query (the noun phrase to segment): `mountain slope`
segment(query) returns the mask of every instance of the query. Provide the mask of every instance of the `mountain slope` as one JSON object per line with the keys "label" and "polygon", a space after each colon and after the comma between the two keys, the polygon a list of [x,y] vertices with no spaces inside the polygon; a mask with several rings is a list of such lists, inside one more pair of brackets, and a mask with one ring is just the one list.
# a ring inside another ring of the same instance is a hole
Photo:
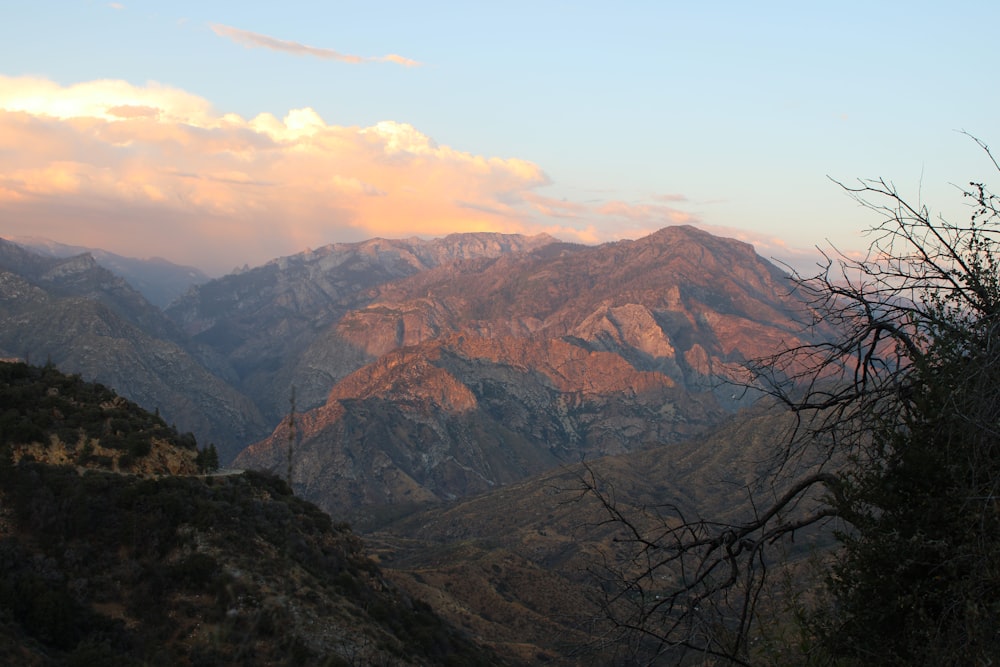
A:
{"label": "mountain slope", "polygon": [[195,355],[186,344],[186,336],[143,297],[86,255],[67,259],[42,258],[15,245],[0,241],[0,355],[38,361],[48,360],[66,370],[109,385],[128,398],[150,409],[158,409],[165,419],[216,444],[227,462],[247,443],[266,433],[264,422],[254,404],[209,368],[225,371],[224,364],[209,351]]}
{"label": "mountain slope", "polygon": [[0,371],[0,536],[0,663],[24,665],[114,665],[177,664],[303,665],[390,664],[394,665],[499,664],[495,657],[440,620],[426,604],[393,588],[349,529],[298,498],[277,478],[258,474],[194,477],[194,442],[102,386],[61,374],[55,368],[3,363]]}
{"label": "mountain slope", "polygon": [[[787,415],[754,408],[730,418],[708,433],[682,442],[590,461],[586,468],[580,464],[565,466],[480,495],[429,508],[394,521],[369,525],[363,536],[391,579],[402,588],[431,602],[437,612],[481,641],[490,641],[501,654],[542,664],[589,665],[624,664],[615,657],[616,646],[603,643],[613,631],[601,611],[600,575],[606,565],[613,564],[617,538],[628,537],[593,496],[581,493],[584,482],[595,483],[612,496],[619,509],[639,524],[659,508],[677,507],[689,519],[700,516],[715,520],[753,516],[746,495],[751,489],[759,501],[777,490],[767,489],[760,474],[793,424]],[[796,566],[809,556],[829,546],[829,542],[803,532],[784,563],[772,563],[770,567]],[[802,580],[806,589],[816,582]]]}
{"label": "mountain slope", "polygon": [[160,258],[141,259],[123,256],[100,249],[68,245],[46,239],[31,237],[17,237],[10,239],[15,243],[37,254],[57,258],[66,258],[87,254],[91,255],[97,263],[122,278],[139,291],[151,303],[160,308],[164,308],[175,299],[193,286],[208,281],[210,277],[195,267],[177,265]]}
{"label": "mountain slope", "polygon": [[439,239],[372,240],[349,244],[335,244],[284,258],[198,286],[167,309],[166,314],[189,335],[227,359],[238,375],[238,387],[253,399],[271,423],[276,423],[286,412],[291,388],[294,384],[300,405],[311,407],[321,404],[334,382],[363,364],[363,358],[347,355],[329,356],[314,350],[330,347],[322,338],[326,329],[350,310],[370,302],[384,284],[444,264],[473,257],[494,257],[554,243],[552,237],[480,233],[476,234],[455,234]]}
{"label": "mountain slope", "polygon": [[[591,247],[551,244],[529,252],[451,263],[384,286],[374,301],[347,314],[331,328],[329,356],[375,360],[334,385],[325,405],[299,416],[294,455],[296,490],[326,508],[360,507],[443,500],[506,484],[562,462],[627,451],[680,440],[720,420],[742,398],[729,387],[718,387],[720,380],[739,373],[740,364],[798,339],[803,305],[787,294],[782,274],[741,242],[718,238],[689,227],[668,228],[643,239]],[[287,425],[239,455],[239,466],[285,470],[289,437]]]}

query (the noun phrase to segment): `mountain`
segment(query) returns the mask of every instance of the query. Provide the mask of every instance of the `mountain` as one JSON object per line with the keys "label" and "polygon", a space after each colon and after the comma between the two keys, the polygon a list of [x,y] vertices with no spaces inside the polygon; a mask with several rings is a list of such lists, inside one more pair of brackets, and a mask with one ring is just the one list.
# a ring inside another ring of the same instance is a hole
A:
{"label": "mountain", "polygon": [[[278,478],[255,473],[204,477],[156,466],[156,462],[194,460],[194,443],[104,387],[61,374],[51,366],[37,368],[22,364],[0,364],[0,390],[4,407],[0,427],[0,663],[14,665],[146,665],[150,664],[331,665],[496,665],[501,661],[438,617],[426,603],[399,590],[383,574],[348,527],[294,496]],[[102,453],[127,452],[130,463]],[[68,465],[52,465],[69,452]]]}
{"label": "mountain", "polygon": [[115,388],[119,393],[150,409],[158,409],[164,418],[178,425],[181,430],[194,432],[207,442],[214,442],[227,462],[245,445],[267,432],[257,407],[225,380],[225,362],[213,357],[212,351],[187,344],[186,335],[123,280],[102,267],[88,254],[64,259],[42,257],[0,239],[0,356],[39,361],[47,359],[61,368]]}
{"label": "mountain", "polygon": [[52,240],[34,237],[13,237],[11,241],[40,255],[57,258],[67,258],[85,254],[92,256],[96,262],[116,275],[124,279],[154,305],[163,308],[193,286],[209,281],[209,276],[195,267],[178,265],[158,257],[142,259],[123,256],[100,249],[63,244]]}
{"label": "mountain", "polygon": [[[473,234],[428,241],[379,239],[309,251],[197,286],[163,312],[86,255],[63,259],[43,257],[0,242],[0,355],[71,362],[74,371],[127,391],[127,396],[218,445],[224,462],[247,442],[235,465],[269,472],[215,478],[146,480],[62,471],[29,461],[78,463],[94,456],[128,470],[129,437],[90,452],[68,444],[83,425],[64,420],[56,429],[62,448],[20,448],[17,467],[27,477],[7,477],[0,519],[0,551],[19,530],[28,537],[0,560],[0,601],[12,610],[0,616],[0,646],[45,645],[55,635],[99,637],[100,646],[56,647],[59,661],[85,649],[120,655],[155,640],[128,630],[151,620],[158,636],[178,638],[168,660],[219,662],[199,628],[209,628],[218,651],[240,651],[239,632],[265,632],[252,643],[261,660],[336,654],[348,663],[397,658],[416,640],[415,664],[436,664],[443,646],[467,646],[452,626],[494,647],[514,664],[612,664],[615,658],[592,647],[604,634],[587,569],[616,543],[599,505],[579,501],[581,459],[625,501],[644,507],[668,501],[707,515],[741,507],[764,451],[781,435],[757,412],[740,412],[757,397],[734,388],[746,361],[800,342],[812,314],[790,291],[786,276],[745,244],[687,227],[672,227],[643,238],[591,247],[537,238]],[[45,636],[27,636],[10,618],[46,616],[32,605],[15,606],[21,597],[80,612],[83,625],[40,626]],[[159,546],[128,552],[128,536],[112,526],[139,525]],[[325,523],[310,502],[366,532],[374,551],[366,551],[345,526]],[[101,547],[86,546],[82,534],[59,532],[79,524],[111,538]],[[97,595],[104,571],[139,588]],[[142,601],[150,598],[177,603],[164,626]],[[117,433],[114,401],[105,401],[95,427]],[[19,597],[5,570],[30,583],[57,582]],[[49,416],[73,412],[46,393],[35,398]],[[381,629],[338,624],[350,618],[376,620]],[[333,598],[356,588],[368,592],[351,604]],[[59,576],[40,567],[50,560],[72,566]],[[451,624],[434,625],[421,598]],[[393,601],[373,602],[371,590],[391,593]],[[289,469],[298,500],[281,481]],[[293,386],[297,409],[288,421]]]}
{"label": "mountain", "polygon": [[[465,496],[519,480],[559,464],[680,441],[721,420],[733,408],[754,398],[721,383],[739,375],[743,363],[800,340],[805,307],[788,292],[785,275],[742,242],[716,237],[691,227],[671,227],[641,239],[592,247],[553,243],[528,251],[447,263],[380,287],[369,302],[346,313],[324,333],[324,365],[346,369],[361,360],[368,363],[335,383],[325,404],[296,416],[292,458],[296,492],[328,509],[359,508],[357,516]],[[241,452],[236,465],[278,471],[287,470],[290,433],[286,422],[265,439]]]}
{"label": "mountain", "polygon": [[[248,443],[260,439],[286,414],[291,387],[296,386],[300,405],[321,405],[334,381],[363,364],[361,358],[333,367],[323,363],[321,336],[351,307],[368,302],[382,284],[453,260],[514,252],[554,242],[551,237],[490,234],[459,234],[441,239],[374,240],[356,244],[338,244],[288,257],[196,287],[165,313],[89,253],[61,258],[71,247],[52,243],[44,244],[45,256],[0,239],[0,356],[52,361],[67,369],[101,381],[150,409],[158,408],[167,419],[217,445],[223,461],[228,462]],[[99,257],[117,259],[102,251],[95,251]]]}
{"label": "mountain", "polygon": [[334,244],[280,259],[197,286],[165,310],[167,315],[193,339],[228,360],[238,377],[236,386],[254,400],[270,423],[276,423],[286,414],[292,386],[302,407],[321,405],[334,382],[363,364],[364,358],[331,353],[324,333],[346,313],[372,301],[385,284],[445,264],[470,258],[495,257],[539,247],[555,242],[552,237],[477,233],[451,235],[438,239],[371,240],[358,243]]}

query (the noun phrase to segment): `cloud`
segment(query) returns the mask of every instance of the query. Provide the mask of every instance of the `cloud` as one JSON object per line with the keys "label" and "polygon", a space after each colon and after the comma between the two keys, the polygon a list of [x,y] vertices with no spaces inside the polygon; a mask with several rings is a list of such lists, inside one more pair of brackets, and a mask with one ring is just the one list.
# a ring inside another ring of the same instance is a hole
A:
{"label": "cloud", "polygon": [[578,219],[588,212],[588,207],[584,204],[568,201],[564,199],[557,199],[543,196],[533,192],[528,192],[523,195],[525,200],[533,206],[538,213],[548,217],[557,218]]}
{"label": "cloud", "polygon": [[[640,237],[674,223],[706,226],[697,214],[681,209],[688,198],[678,195],[655,195],[646,200],[603,199],[579,201],[545,194],[554,183],[540,166],[520,158],[476,155],[439,143],[406,122],[382,121],[367,127],[347,127],[328,122],[311,108],[291,109],[279,117],[266,112],[250,118],[217,110],[204,98],[154,82],[139,86],[122,81],[98,80],[64,86],[41,78],[0,76],[0,236],[40,236],[75,245],[100,247],[131,256],[160,256],[217,273],[332,243],[382,237],[439,236],[455,232],[547,233],[570,242],[592,243]],[[707,230],[753,242],[762,255],[797,260],[793,251],[765,237],[748,238],[744,230],[718,227]]]}
{"label": "cloud", "polygon": [[635,204],[616,200],[605,203],[599,207],[598,211],[604,215],[621,218],[628,221],[645,225],[652,225],[655,230],[664,226],[682,224],[690,224],[696,222],[697,218],[692,214],[669,206],[641,203]]}
{"label": "cloud", "polygon": [[[538,211],[547,200],[534,194],[551,181],[538,165],[521,159],[477,155],[439,144],[409,124],[388,120],[365,128],[337,126],[309,108],[290,110],[281,118],[265,113],[249,119],[218,111],[205,99],[153,82],[139,87],[120,81],[95,81],[63,86],[43,79],[0,77],[0,236],[32,235],[139,256],[156,255],[222,272],[245,263],[256,264],[309,247],[373,237],[434,236],[463,231],[537,232],[558,227]],[[592,231],[570,232],[570,238],[593,237]],[[557,212],[574,210],[566,202]]]}
{"label": "cloud", "polygon": [[307,56],[355,64],[370,62],[387,62],[394,63],[408,67],[416,67],[422,65],[420,62],[394,54],[376,57],[367,57],[340,53],[332,49],[309,46],[293,41],[285,40],[220,24],[210,24],[210,28],[218,35],[229,39],[248,48],[261,48],[288,53],[299,56]]}
{"label": "cloud", "polygon": [[106,114],[122,118],[158,117],[159,113],[159,109],[151,106],[125,104],[106,108]]}
{"label": "cloud", "polygon": [[653,198],[654,200],[664,202],[685,202],[689,200],[685,195],[673,193],[671,194],[654,195]]}

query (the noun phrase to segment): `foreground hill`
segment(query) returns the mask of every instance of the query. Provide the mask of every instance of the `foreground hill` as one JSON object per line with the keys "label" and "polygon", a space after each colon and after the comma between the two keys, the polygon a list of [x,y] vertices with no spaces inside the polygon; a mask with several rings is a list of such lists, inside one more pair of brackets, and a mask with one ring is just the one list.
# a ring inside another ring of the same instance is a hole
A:
{"label": "foreground hill", "polygon": [[[366,555],[360,540],[343,524],[336,525],[316,507],[293,497],[285,484],[273,476],[250,473],[218,477],[172,476],[162,467],[142,467],[159,461],[194,460],[194,446],[159,420],[101,387],[46,369],[4,363],[0,469],[0,663],[23,665],[147,665],[151,664],[330,665],[490,665],[498,661],[445,623],[425,604],[395,589]],[[32,462],[57,459],[75,446],[71,462],[106,470]],[[132,460],[126,464],[104,452],[131,451]],[[79,438],[71,444],[59,434],[72,431]],[[156,477],[109,472],[126,469]]]}
{"label": "foreground hill", "polygon": [[100,384],[83,381],[78,375],[64,375],[52,365],[37,367],[18,362],[0,362],[0,453],[12,462],[29,461],[75,466],[79,469],[96,469],[137,474],[193,474],[198,472],[196,439],[189,434],[181,435],[158,415],[149,413]]}
{"label": "foreground hill", "polygon": [[[740,374],[741,364],[799,340],[804,306],[789,294],[783,274],[746,244],[714,236],[690,227],[671,227],[644,238],[592,247],[553,243],[534,250],[450,263],[383,286],[374,301],[347,313],[323,335],[325,364],[347,368],[360,359],[368,363],[335,384],[325,405],[297,416],[293,460],[297,492],[328,509],[396,507],[450,499],[505,485],[563,463],[679,441],[719,421],[746,396],[722,382]],[[243,467],[285,471],[290,433],[285,424],[264,441],[247,448],[236,461]]]}

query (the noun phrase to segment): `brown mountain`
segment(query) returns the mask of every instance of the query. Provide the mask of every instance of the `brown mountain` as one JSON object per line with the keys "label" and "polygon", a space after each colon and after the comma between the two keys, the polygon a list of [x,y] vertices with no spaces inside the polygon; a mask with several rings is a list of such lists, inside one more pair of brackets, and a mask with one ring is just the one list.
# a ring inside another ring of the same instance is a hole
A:
{"label": "brown mountain", "polygon": [[350,307],[370,301],[383,283],[448,262],[477,256],[492,256],[553,243],[551,237],[490,234],[460,234],[434,240],[373,240],[355,244],[338,244],[284,258],[204,285],[188,293],[166,314],[87,253],[70,257],[44,256],[0,239],[0,357],[49,360],[66,369],[107,384],[149,409],[159,409],[165,418],[207,442],[216,442],[223,461],[228,463],[246,444],[263,438],[284,415],[291,387],[296,386],[300,405],[321,405],[334,382],[364,363],[363,358],[327,365],[323,353],[313,354],[310,347]]}
{"label": "brown mountain", "polygon": [[[298,416],[293,456],[295,490],[329,510],[405,505],[458,497],[510,483],[563,462],[639,449],[682,439],[718,421],[744,397],[719,381],[738,373],[743,361],[764,355],[799,336],[802,304],[789,296],[783,274],[745,244],[688,227],[672,227],[641,239],[590,247],[554,243],[528,252],[453,262],[386,285],[371,303],[349,312],[324,335],[327,363],[370,362],[334,385],[325,405]],[[286,471],[289,435],[287,424],[241,454],[236,465]]]}
{"label": "brown mountain", "polygon": [[295,385],[299,404],[309,408],[322,404],[332,384],[364,363],[364,359],[326,354],[325,332],[345,314],[374,300],[381,285],[451,262],[478,257],[496,257],[554,243],[553,237],[477,233],[451,235],[438,239],[374,239],[358,243],[333,244],[280,259],[197,286],[166,309],[166,314],[197,342],[203,344],[227,360],[236,375],[235,385],[254,400],[271,423],[277,423],[287,409],[291,387]]}

